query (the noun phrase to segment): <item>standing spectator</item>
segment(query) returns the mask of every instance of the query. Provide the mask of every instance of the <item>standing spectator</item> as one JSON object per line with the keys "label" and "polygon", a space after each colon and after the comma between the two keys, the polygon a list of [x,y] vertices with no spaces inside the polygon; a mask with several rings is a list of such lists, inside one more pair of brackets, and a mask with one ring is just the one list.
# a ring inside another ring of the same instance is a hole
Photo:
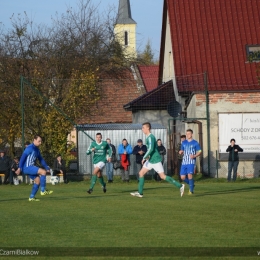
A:
{"label": "standing spectator", "polygon": [[5,175],[3,184],[8,184],[9,177],[10,175],[11,160],[7,155],[6,157],[5,152],[4,150],[0,150],[0,173],[4,173]]}
{"label": "standing spectator", "polygon": [[181,149],[178,153],[183,154],[183,158],[182,163],[180,175],[182,180],[189,184],[190,189],[189,191],[189,195],[192,195],[194,192],[194,180],[193,178],[194,170],[196,163],[196,159],[201,153],[201,148],[199,144],[196,140],[193,139],[193,130],[189,128],[186,132],[186,136],[187,140],[184,140],[181,145]]}
{"label": "standing spectator", "polygon": [[[102,141],[102,137],[101,133],[97,133],[96,136],[96,141],[93,141],[89,147],[87,151],[87,155],[94,153],[93,159],[94,167],[94,171],[91,180],[91,184],[89,189],[86,193],[91,194],[98,178],[99,181],[102,186],[103,192],[106,193],[106,183],[105,183],[102,175],[102,171],[105,166],[106,161],[111,161],[112,152],[111,148],[106,141]],[[107,159],[107,153],[109,153],[109,157]]]}
{"label": "standing spectator", "polygon": [[64,183],[68,184],[66,183],[68,183],[66,173],[66,164],[64,160],[62,159],[61,155],[57,155],[56,159],[54,160],[53,167],[53,175],[56,176],[58,174],[63,174],[63,177]]}
{"label": "standing spectator", "polygon": [[175,150],[177,154],[178,160],[178,166],[177,171],[178,169],[178,174],[179,180],[181,180],[180,173],[182,162],[183,158],[183,154],[180,154],[179,152],[181,149],[181,145],[184,140],[186,140],[186,135],[181,135],[181,139],[179,143],[177,145]]}
{"label": "standing spectator", "polygon": [[[113,164],[116,160],[116,149],[115,147],[111,142],[110,138],[107,138],[106,141],[111,148],[112,152],[111,161],[106,161],[106,173],[108,181],[108,183],[112,183],[113,181]],[[107,153],[107,160],[109,155]]]}
{"label": "standing spectator", "polygon": [[226,150],[226,152],[229,152],[228,165],[228,177],[227,179],[229,183],[231,180],[231,174],[233,168],[233,180],[235,183],[237,176],[237,170],[239,162],[239,159],[238,152],[243,152],[243,150],[240,146],[235,144],[235,139],[232,138],[230,141],[230,144]]}
{"label": "standing spectator", "polygon": [[[161,162],[163,167],[164,161],[164,155],[166,155],[166,150],[164,146],[163,147],[161,139],[157,139],[157,149],[161,157]],[[155,171],[154,178],[157,181],[161,181],[161,179],[157,171],[156,173]]]}
{"label": "standing spectator", "polygon": [[15,156],[12,163],[11,164],[10,179],[10,184],[14,184],[14,179],[17,179],[18,175],[16,172],[18,170],[19,166],[19,157],[17,156]]}
{"label": "standing spectator", "polygon": [[137,140],[137,145],[135,146],[133,150],[133,154],[136,155],[136,164],[137,168],[136,175],[137,181],[139,181],[139,173],[142,167],[142,162],[144,154],[147,152],[147,146],[145,145],[143,145],[143,141],[140,139]]}
{"label": "standing spectator", "polygon": [[123,139],[122,142],[123,143],[119,145],[118,149],[118,153],[120,156],[121,164],[122,166],[121,171],[121,175],[122,181],[130,182],[129,181],[129,176],[130,158],[130,153],[131,155],[133,151],[131,145],[129,144],[128,143],[126,139]]}

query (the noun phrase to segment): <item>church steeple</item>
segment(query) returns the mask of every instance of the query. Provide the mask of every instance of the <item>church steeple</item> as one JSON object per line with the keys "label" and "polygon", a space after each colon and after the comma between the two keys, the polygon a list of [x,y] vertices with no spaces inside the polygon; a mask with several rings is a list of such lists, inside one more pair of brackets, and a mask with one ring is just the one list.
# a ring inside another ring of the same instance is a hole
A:
{"label": "church steeple", "polygon": [[120,0],[119,3],[118,15],[117,19],[116,24],[136,24],[136,23],[132,18],[131,13],[130,0]]}
{"label": "church steeple", "polygon": [[136,57],[136,23],[132,18],[131,11],[130,0],[119,0],[119,3],[118,14],[114,30],[115,34],[115,36],[123,47],[127,55],[133,56]]}

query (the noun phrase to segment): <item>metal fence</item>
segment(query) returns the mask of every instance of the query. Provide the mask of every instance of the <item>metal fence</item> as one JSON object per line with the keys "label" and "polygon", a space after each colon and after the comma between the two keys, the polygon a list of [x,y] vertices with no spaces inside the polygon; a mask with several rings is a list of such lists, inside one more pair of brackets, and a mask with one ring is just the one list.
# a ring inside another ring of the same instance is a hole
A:
{"label": "metal fence", "polygon": [[[94,139],[97,132],[100,132],[102,135],[102,139],[110,138],[113,145],[115,145],[117,152],[118,157],[118,146],[123,142],[121,141],[125,138],[132,147],[133,149],[137,144],[137,140],[142,139],[145,145],[145,136],[141,130],[142,126],[141,124],[96,124],[94,125],[82,125],[78,127],[77,135],[78,143],[78,155],[79,173],[84,175],[88,174],[92,174],[93,170],[92,155],[86,155],[86,152],[92,141],[87,135],[88,135]],[[152,132],[157,139],[161,139],[163,144],[167,151],[167,129],[159,124],[152,124]],[[130,175],[135,175],[137,170],[136,171],[135,155],[130,155],[130,164],[131,162],[130,171]],[[167,156],[165,156],[165,160],[164,165],[165,173],[167,170]],[[114,175],[120,175],[120,170],[114,170]]]}

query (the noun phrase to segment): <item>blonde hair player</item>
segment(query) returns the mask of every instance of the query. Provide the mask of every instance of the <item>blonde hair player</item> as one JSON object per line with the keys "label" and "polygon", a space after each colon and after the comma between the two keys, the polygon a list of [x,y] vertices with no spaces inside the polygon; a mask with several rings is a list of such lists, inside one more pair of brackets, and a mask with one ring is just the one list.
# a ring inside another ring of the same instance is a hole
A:
{"label": "blonde hair player", "polygon": [[150,132],[151,130],[151,124],[148,122],[142,124],[142,130],[143,132],[146,136],[146,141],[147,151],[144,156],[142,162],[143,166],[139,173],[139,179],[138,190],[139,191],[130,193],[133,196],[141,198],[143,197],[144,177],[144,176],[149,170],[154,169],[159,175],[161,179],[166,181],[174,185],[180,189],[181,198],[183,196],[184,192],[185,185],[180,183],[176,181],[172,178],[168,176],[165,175],[163,167],[161,161],[161,157],[158,151],[157,146],[157,142],[155,136]]}

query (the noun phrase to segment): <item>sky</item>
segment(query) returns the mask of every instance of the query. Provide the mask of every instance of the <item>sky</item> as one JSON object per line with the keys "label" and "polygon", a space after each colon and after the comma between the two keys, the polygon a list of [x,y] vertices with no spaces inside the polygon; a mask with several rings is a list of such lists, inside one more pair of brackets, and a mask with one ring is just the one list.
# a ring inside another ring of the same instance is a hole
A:
{"label": "sky", "polygon": [[[17,16],[20,12],[21,16],[25,11],[31,20],[39,25],[41,23],[46,24],[51,24],[51,17],[55,15],[56,11],[59,14],[65,13],[68,7],[76,8],[78,1],[76,0],[25,0],[0,0],[0,23],[2,23],[6,29],[11,27],[10,17],[13,15]],[[160,50],[162,18],[163,0],[130,0],[132,17],[137,23],[137,50],[142,51],[149,39],[156,59],[158,59]],[[114,7],[115,12],[117,13],[118,9],[119,0],[91,0],[94,5],[99,4],[100,11],[105,12],[110,7]]]}

